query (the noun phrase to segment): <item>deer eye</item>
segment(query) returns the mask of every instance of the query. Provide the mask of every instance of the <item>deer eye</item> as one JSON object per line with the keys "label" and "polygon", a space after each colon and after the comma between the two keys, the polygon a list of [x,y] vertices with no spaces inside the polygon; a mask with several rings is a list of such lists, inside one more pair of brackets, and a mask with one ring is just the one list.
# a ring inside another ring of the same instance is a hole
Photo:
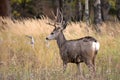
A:
{"label": "deer eye", "polygon": [[55,34],[53,33],[52,31],[51,35]]}

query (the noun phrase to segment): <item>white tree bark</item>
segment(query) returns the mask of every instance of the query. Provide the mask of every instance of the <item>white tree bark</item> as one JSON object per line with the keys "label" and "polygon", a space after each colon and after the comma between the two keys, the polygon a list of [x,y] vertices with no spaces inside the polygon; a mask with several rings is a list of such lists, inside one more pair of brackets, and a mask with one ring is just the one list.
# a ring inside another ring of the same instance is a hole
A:
{"label": "white tree bark", "polygon": [[94,0],[94,22],[97,26],[97,24],[101,24],[102,20],[101,9],[101,1],[99,0]]}
{"label": "white tree bark", "polygon": [[85,19],[87,24],[89,24],[89,0],[85,0]]}

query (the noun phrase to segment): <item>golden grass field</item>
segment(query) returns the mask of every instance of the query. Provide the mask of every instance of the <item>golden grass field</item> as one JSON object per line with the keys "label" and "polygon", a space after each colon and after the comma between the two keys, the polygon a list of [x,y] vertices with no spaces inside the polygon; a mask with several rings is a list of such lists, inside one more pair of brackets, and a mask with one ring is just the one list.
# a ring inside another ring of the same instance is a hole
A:
{"label": "golden grass field", "polygon": [[[0,17],[0,80],[78,80],[76,76],[75,75],[77,71],[77,68],[75,64],[69,64],[65,73],[63,73],[62,68],[62,60],[60,59],[59,52],[58,48],[56,44],[56,41],[52,41],[46,42],[45,39],[48,34],[52,31],[54,27],[51,26],[46,24],[49,20],[47,18],[39,20],[35,19],[27,19],[15,20],[14,22],[8,18],[4,19]],[[101,32],[102,33],[97,33],[94,29],[92,25],[88,27],[89,33],[86,29],[86,26],[84,22],[80,22],[78,23],[69,23],[67,27],[64,31],[65,36],[68,40],[71,39],[75,39],[88,35],[95,37],[100,43],[101,45],[100,50],[96,58],[96,68],[97,74],[95,79],[93,80],[120,80],[120,23],[118,22],[109,22],[103,23],[101,27],[100,26]],[[89,80],[87,77],[89,76],[89,72],[88,69],[84,63],[82,63],[82,66],[83,74],[87,80]],[[30,35],[34,37],[35,41],[34,49],[30,44],[30,39],[26,37],[26,35]]]}

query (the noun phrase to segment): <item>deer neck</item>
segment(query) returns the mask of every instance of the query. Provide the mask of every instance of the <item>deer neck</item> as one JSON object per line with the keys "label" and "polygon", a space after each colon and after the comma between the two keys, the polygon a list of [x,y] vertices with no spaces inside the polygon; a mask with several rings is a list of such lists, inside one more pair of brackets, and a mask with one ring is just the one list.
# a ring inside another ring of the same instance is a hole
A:
{"label": "deer neck", "polygon": [[63,33],[64,32],[60,32],[60,33],[56,39],[57,41],[58,47],[61,48],[66,41],[65,37]]}

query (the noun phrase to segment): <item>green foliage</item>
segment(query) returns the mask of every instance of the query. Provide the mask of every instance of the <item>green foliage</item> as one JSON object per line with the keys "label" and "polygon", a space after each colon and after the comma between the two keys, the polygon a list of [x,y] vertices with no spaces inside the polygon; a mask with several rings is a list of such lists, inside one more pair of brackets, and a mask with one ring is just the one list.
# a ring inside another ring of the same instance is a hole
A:
{"label": "green foliage", "polygon": [[[55,6],[56,8],[56,4],[57,0],[44,0],[46,1],[42,0],[11,0],[12,8],[13,9],[12,12],[13,16],[18,17],[18,16],[21,17],[19,16],[24,17],[33,17],[37,15],[39,16],[42,15],[50,15],[44,12],[48,11],[49,13],[49,10],[45,9],[47,10],[43,9],[45,6],[45,5],[50,6],[50,8],[56,9]],[[78,16],[77,14],[77,9],[79,8],[76,8],[77,4],[77,1],[81,1],[81,2],[83,6],[85,4],[85,0],[65,0],[65,4],[67,5],[67,8],[64,8],[66,12],[65,11],[66,15],[64,16],[68,17],[72,17],[73,20],[73,18],[77,19],[74,17]],[[106,0],[110,3],[111,7],[110,12],[108,13],[116,15],[116,9],[115,4],[116,6],[116,0]],[[94,0],[89,0],[91,4],[92,3],[93,3]],[[84,12],[83,13],[84,15]]]}
{"label": "green foliage", "polygon": [[16,3],[21,4],[24,2],[28,3],[29,2],[33,0],[11,0],[12,3]]}
{"label": "green foliage", "polygon": [[[31,15],[34,16],[35,15],[34,12],[35,12],[34,9],[35,6],[33,6],[32,0],[11,0],[11,4],[13,8],[12,9],[12,13],[15,18],[22,17],[30,17]],[[31,5],[31,3],[32,3],[32,4]]]}
{"label": "green foliage", "polygon": [[111,8],[114,8],[115,10],[116,0],[110,0],[109,2],[111,6]]}

